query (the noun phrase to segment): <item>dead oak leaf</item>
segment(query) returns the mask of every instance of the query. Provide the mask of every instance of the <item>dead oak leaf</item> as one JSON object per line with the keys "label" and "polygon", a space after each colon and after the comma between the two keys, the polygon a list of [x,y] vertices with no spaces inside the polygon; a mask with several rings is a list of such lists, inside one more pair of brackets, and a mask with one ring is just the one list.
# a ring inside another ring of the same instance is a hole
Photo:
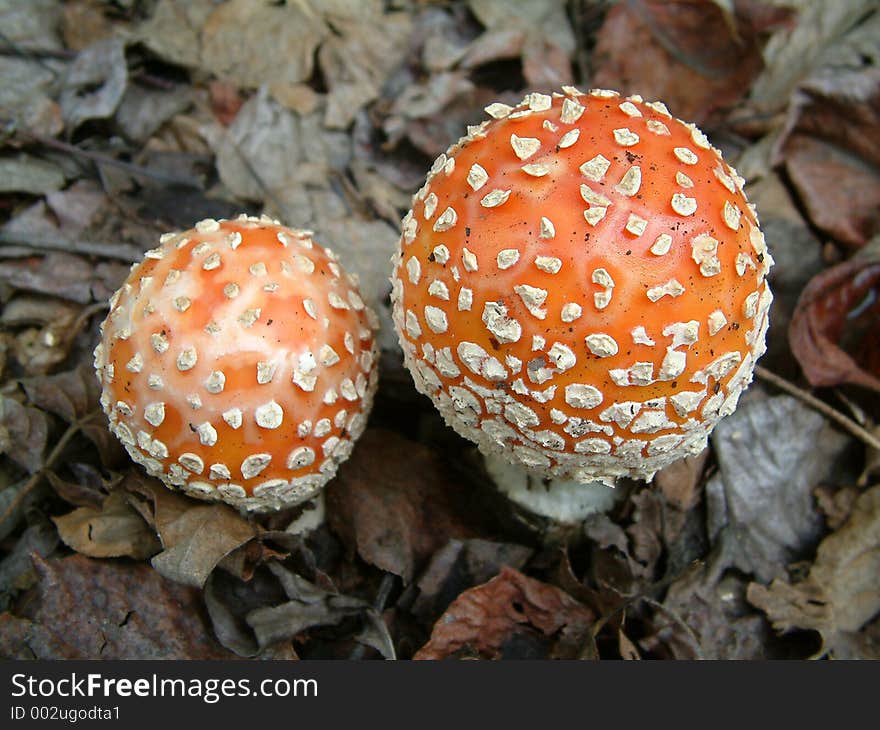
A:
{"label": "dead oak leaf", "polygon": [[485,659],[518,658],[575,658],[589,635],[595,616],[591,610],[557,587],[532,579],[509,567],[504,567],[499,575],[487,583],[463,592],[449,607],[435,625],[430,640],[415,654],[414,659],[478,658]]}
{"label": "dead oak leaf", "polygon": [[94,560],[76,554],[62,559],[46,561],[34,555],[34,563],[40,579],[37,599],[29,604],[34,610],[26,616],[0,615],[0,655],[7,657],[49,659],[234,659],[212,639],[205,621],[199,592],[167,581],[145,564],[131,564]]}
{"label": "dead oak leaf", "polygon": [[792,584],[784,579],[776,579],[768,587],[754,582],[749,585],[747,595],[749,602],[764,611],[778,632],[784,633],[796,628],[816,630],[822,636],[825,650],[835,657],[838,653],[849,654],[847,647],[854,646],[853,637],[880,612],[880,584],[876,578],[880,573],[880,484],[860,496],[848,521],[839,529],[824,539],[817,550],[817,557],[806,580]]}

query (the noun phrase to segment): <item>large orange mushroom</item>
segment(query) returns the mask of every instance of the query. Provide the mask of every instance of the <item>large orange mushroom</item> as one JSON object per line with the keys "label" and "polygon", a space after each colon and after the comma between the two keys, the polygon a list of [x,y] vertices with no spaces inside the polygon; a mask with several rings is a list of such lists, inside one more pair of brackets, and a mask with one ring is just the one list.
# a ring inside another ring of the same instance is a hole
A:
{"label": "large orange mushroom", "polygon": [[102,390],[101,402],[114,432],[133,459],[167,484],[200,499],[220,500],[248,510],[266,511],[295,505],[314,497],[346,458],[363,429],[377,383],[374,332],[378,321],[361,299],[355,279],[342,270],[334,254],[313,241],[311,232],[288,228],[271,219],[242,216],[235,220],[202,220],[191,230],[162,236],[159,247],[147,252],[112,299],[94,360]]}
{"label": "large orange mushroom", "polygon": [[772,263],[755,213],[743,193],[743,182],[699,129],[672,117],[663,104],[598,89],[587,93],[566,86],[560,94],[531,93],[516,107],[495,103],[486,108],[491,119],[474,128],[436,160],[404,221],[392,278],[395,327],[417,388],[431,398],[450,426],[491,455],[546,477],[611,484],[621,477],[646,479],[681,456],[701,452],[717,420],[732,412],[764,347],[771,293],[765,277]]}

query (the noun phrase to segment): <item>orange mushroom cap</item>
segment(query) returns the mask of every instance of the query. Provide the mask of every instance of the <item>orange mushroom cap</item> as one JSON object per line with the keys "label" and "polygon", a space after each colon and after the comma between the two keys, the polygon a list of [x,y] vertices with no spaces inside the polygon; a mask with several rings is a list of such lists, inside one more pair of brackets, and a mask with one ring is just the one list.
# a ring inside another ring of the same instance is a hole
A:
{"label": "orange mushroom cap", "polygon": [[102,325],[102,341],[95,350],[95,364],[102,391],[101,402],[112,429],[135,461],[169,485],[201,499],[220,500],[251,510],[279,509],[311,498],[331,478],[363,430],[377,382],[375,331],[377,320],[360,297],[355,279],[341,269],[334,254],[313,242],[310,232],[287,228],[270,219],[241,216],[235,220],[202,220],[192,230],[161,236],[159,247],[147,252],[110,301],[110,313]]}
{"label": "orange mushroom cap", "polygon": [[753,208],[746,202],[742,180],[694,125],[672,118],[664,105],[599,89],[586,94],[566,86],[560,95],[529,94],[516,108],[494,103],[486,109],[493,119],[473,128],[436,161],[404,220],[392,280],[395,324],[408,366],[420,391],[430,396],[448,423],[484,451],[548,476],[611,483],[618,477],[649,478],[661,467],[705,447],[708,434],[720,418],[732,412],[763,351],[771,294],[765,277],[772,263]]}

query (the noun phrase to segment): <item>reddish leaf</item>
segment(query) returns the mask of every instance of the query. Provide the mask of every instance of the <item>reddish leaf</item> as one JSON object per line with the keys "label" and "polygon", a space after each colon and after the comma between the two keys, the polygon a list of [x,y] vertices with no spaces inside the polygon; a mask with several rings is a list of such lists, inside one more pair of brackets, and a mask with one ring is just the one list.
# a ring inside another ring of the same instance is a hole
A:
{"label": "reddish leaf", "polygon": [[593,612],[560,589],[530,578],[507,566],[497,577],[487,583],[462,593],[435,625],[430,641],[415,654],[414,659],[478,658],[485,659],[518,658],[576,658],[588,638],[594,618]]}
{"label": "reddish leaf", "polygon": [[613,5],[599,33],[594,58],[597,71],[591,82],[593,86],[641,94],[647,98],[663,100],[676,116],[702,124],[716,110],[730,106],[742,96],[763,66],[757,24],[766,22],[766,18],[746,14],[738,2],[736,18],[727,18],[718,3],[707,0],[637,0]]}
{"label": "reddish leaf", "polygon": [[847,246],[859,249],[880,231],[880,152],[876,143],[880,135],[880,74],[874,66],[862,71],[857,70],[815,78],[804,84],[795,96],[786,130],[779,144],[776,161],[785,163],[785,168],[813,224]]}
{"label": "reddish leaf", "polygon": [[39,595],[32,613],[25,617],[15,617],[8,613],[0,616],[0,655],[8,657],[52,659],[207,659],[234,658],[212,639],[204,620],[199,592],[164,580],[147,565],[93,560],[78,555],[62,559],[45,561],[35,555],[34,562],[40,578]]}
{"label": "reddish leaf", "polygon": [[880,391],[880,291],[880,261],[875,260],[850,260],[829,269],[814,277],[801,294],[789,328],[789,340],[791,348],[812,386],[831,386],[848,383]]}

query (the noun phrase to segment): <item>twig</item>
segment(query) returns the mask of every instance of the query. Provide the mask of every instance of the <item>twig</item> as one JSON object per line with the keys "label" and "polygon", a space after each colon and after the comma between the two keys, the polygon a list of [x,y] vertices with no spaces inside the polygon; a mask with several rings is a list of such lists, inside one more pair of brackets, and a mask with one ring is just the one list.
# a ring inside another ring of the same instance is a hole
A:
{"label": "twig", "polygon": [[703,654],[701,645],[698,637],[691,627],[686,623],[682,617],[663,604],[647,596],[643,596],[642,600],[656,610],[666,615],[681,628],[691,641],[697,659],[701,660],[705,658]]}
{"label": "twig", "polygon": [[761,379],[772,384],[800,400],[818,412],[839,424],[854,436],[873,449],[880,451],[880,440],[848,416],[825,403],[811,394],[761,366],[756,366],[754,372]]}
{"label": "twig", "polygon": [[69,58],[69,51],[59,51],[39,49],[32,49],[26,48],[18,44],[0,30],[0,40],[5,44],[6,48],[2,49],[4,55],[8,55],[5,51],[9,51],[14,55],[33,61],[48,71],[56,78],[59,76],[59,72],[44,61],[42,57],[63,58]]}
{"label": "twig", "polygon": [[81,430],[83,425],[103,412],[98,407],[70,424],[64,433],[48,455],[40,469],[35,472],[29,477],[20,490],[0,514],[0,524],[5,523],[21,505],[26,497],[40,485],[47,472],[53,469],[58,460],[75,435]]}
{"label": "twig", "polygon": [[127,244],[113,244],[62,238],[50,238],[5,232],[0,231],[0,244],[7,244],[16,245],[35,250],[61,251],[122,261],[128,263],[140,260],[144,253],[135,246]]}
{"label": "twig", "polygon": [[101,153],[84,150],[74,145],[66,143],[51,137],[25,130],[17,130],[16,134],[26,139],[56,150],[78,157],[82,157],[100,165],[106,165],[122,169],[136,177],[152,179],[160,182],[179,185],[190,189],[203,190],[203,185],[193,178],[177,176],[119,160]]}
{"label": "twig", "polygon": [[[629,597],[617,607],[599,617],[593,625],[591,632],[591,637],[594,643],[596,637],[601,631],[611,618],[647,597],[656,591],[669,586],[680,579],[684,578],[697,569],[705,566],[703,560],[695,560],[689,564],[677,574],[666,577],[648,586],[642,591]],[[584,660],[589,647],[585,645],[579,653],[579,658]]]}

